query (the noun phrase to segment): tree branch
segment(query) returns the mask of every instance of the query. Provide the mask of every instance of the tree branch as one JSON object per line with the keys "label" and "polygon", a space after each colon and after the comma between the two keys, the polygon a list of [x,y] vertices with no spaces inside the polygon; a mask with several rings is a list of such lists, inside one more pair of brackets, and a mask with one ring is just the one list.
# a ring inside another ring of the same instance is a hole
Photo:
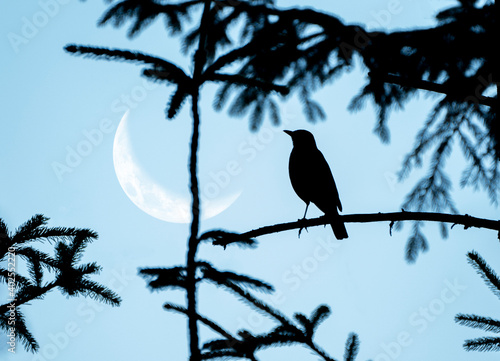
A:
{"label": "tree branch", "polygon": [[341,21],[337,18],[329,14],[314,10],[311,8],[300,8],[280,9],[263,4],[256,4],[239,1],[219,0],[214,2],[215,6],[222,8],[225,7],[230,7],[237,8],[250,14],[256,14],[275,15],[293,20],[297,19],[308,23],[320,26],[326,29],[333,29],[337,27],[344,27]]}
{"label": "tree branch", "polygon": [[382,81],[402,86],[430,91],[456,97],[461,101],[477,103],[491,107],[494,107],[497,101],[496,98],[466,94],[461,96],[457,94],[456,89],[451,89],[450,86],[446,85],[419,79],[410,79],[391,74],[375,74],[369,73],[369,76],[374,76],[379,77]]}
{"label": "tree branch", "polygon": [[305,343],[312,351],[313,351],[324,360],[327,361],[337,361],[331,357],[320,347],[312,340],[312,339]]}
{"label": "tree branch", "polygon": [[304,337],[297,338],[293,341],[301,343],[307,346],[313,351],[326,361],[337,361],[331,357],[320,347],[313,341],[312,337],[308,338],[304,335],[303,331],[296,326],[293,321],[290,320],[278,310],[265,303],[254,296],[251,293],[244,290],[240,287],[230,283],[225,285],[256,308],[273,318],[290,331],[297,335],[303,335]]}
{"label": "tree branch", "polygon": [[[204,324],[215,332],[218,333],[230,341],[236,343],[240,341],[229,333],[229,332],[225,330],[219,325],[215,322],[197,313],[194,317],[199,321]],[[191,317],[188,311],[183,307],[177,305],[169,304],[165,304],[163,307],[168,310],[177,312],[185,315]]]}
{"label": "tree branch", "polygon": [[[386,221],[390,222],[391,229],[394,222],[401,221],[423,221],[451,223],[452,227],[456,225],[463,225],[465,229],[473,227],[478,228],[483,228],[498,231],[500,232],[500,220],[492,220],[474,217],[466,214],[462,215],[440,213],[424,212],[407,212],[403,210],[402,212],[361,214],[340,215],[344,223],[362,223],[381,222]],[[290,230],[329,224],[331,222],[324,216],[318,218],[301,220],[297,221],[266,226],[239,234],[240,235],[233,238],[225,237],[222,239],[213,240],[212,244],[226,247],[228,245],[239,241],[239,239],[247,239]]]}
{"label": "tree branch", "polygon": [[49,292],[60,285],[56,281],[52,281],[54,282],[49,283],[42,287],[32,287],[31,292],[27,295],[18,299],[17,297],[13,302],[0,305],[0,314],[3,314],[8,311],[11,304],[15,305],[16,308],[26,303],[39,298]]}

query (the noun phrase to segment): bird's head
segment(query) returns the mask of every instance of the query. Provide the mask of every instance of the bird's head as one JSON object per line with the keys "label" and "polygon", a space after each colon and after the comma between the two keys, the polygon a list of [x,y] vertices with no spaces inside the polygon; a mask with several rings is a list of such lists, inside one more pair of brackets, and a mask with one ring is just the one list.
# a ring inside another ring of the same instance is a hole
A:
{"label": "bird's head", "polygon": [[294,147],[316,147],[316,143],[313,134],[308,131],[304,130],[300,129],[302,130],[289,131],[291,130],[284,130],[284,132],[290,136],[291,136],[293,143]]}

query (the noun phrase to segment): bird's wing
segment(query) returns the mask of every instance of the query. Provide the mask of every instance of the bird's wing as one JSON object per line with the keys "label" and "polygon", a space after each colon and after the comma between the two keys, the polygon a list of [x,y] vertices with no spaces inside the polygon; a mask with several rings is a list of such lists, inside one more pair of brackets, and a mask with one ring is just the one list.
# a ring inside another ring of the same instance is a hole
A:
{"label": "bird's wing", "polygon": [[311,200],[319,209],[325,213],[338,213],[337,208],[342,212],[342,205],[339,196],[335,181],[329,166],[321,151],[317,150],[317,154],[310,157],[311,161],[310,167],[311,175],[314,180],[313,182],[315,186],[313,191]]}

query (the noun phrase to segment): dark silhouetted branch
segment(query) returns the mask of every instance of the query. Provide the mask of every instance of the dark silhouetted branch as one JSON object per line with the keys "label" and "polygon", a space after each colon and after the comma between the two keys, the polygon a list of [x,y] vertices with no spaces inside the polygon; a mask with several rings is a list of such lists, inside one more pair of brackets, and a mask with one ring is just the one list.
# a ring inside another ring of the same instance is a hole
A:
{"label": "dark silhouetted branch", "polygon": [[[31,301],[43,297],[47,293],[58,286],[57,282],[56,281],[49,283],[43,287],[31,287],[29,294],[26,294],[22,297],[18,298],[11,304],[15,304],[16,308]],[[7,312],[11,303],[7,303],[0,306],[0,314]]]}
{"label": "dark silhouetted branch", "polygon": [[[395,221],[425,221],[451,223],[452,227],[456,225],[463,225],[465,229],[473,227],[478,228],[482,228],[500,231],[500,221],[479,218],[468,215],[461,215],[440,213],[424,212],[411,212],[401,211],[403,212],[382,213],[360,214],[342,215],[342,221],[346,223],[361,223],[382,222],[386,221],[390,222],[391,229]],[[297,221],[266,226],[243,233],[236,237],[226,237],[212,241],[213,245],[227,246],[232,243],[239,241],[239,238],[249,239],[269,234],[291,230],[329,224],[328,220],[323,216],[318,218],[301,220]]]}
{"label": "dark silhouetted branch", "polygon": [[[194,317],[199,321],[204,324],[211,329],[227,339],[235,343],[239,341],[227,331],[225,330],[219,325],[215,322],[197,313]],[[173,311],[183,314],[189,317],[191,317],[186,308],[178,305],[168,303],[163,306],[166,310]]]}
{"label": "dark silhouetted branch", "polygon": [[310,349],[320,356],[323,360],[328,361],[336,361],[336,360],[328,355],[324,350],[311,340],[309,340],[306,344]]}
{"label": "dark silhouetted branch", "polygon": [[189,80],[189,78],[181,68],[170,62],[160,58],[139,52],[135,52],[126,50],[114,49],[110,49],[99,47],[71,44],[63,48],[68,52],[77,55],[99,59],[124,61],[137,62],[145,64],[151,64],[157,67],[163,71],[163,74],[170,74],[170,81],[174,81],[178,83],[184,81]]}
{"label": "dark silhouetted branch", "polygon": [[[496,98],[484,96],[479,96],[471,94],[457,94],[457,89],[451,89],[450,86],[446,85],[419,79],[411,79],[391,74],[377,74],[376,77],[385,82],[399,85],[404,87],[420,89],[448,95],[453,97],[457,97],[457,100],[464,101],[468,101],[492,107],[494,107],[496,103]],[[371,72],[369,75],[372,76]]]}
{"label": "dark silhouetted branch", "polygon": [[215,6],[224,7],[233,7],[252,15],[257,14],[274,15],[293,20],[299,20],[303,22],[320,26],[329,29],[337,27],[344,27],[341,21],[332,15],[328,14],[308,8],[300,8],[280,9],[263,4],[256,4],[239,1],[221,0],[223,1],[215,1]]}

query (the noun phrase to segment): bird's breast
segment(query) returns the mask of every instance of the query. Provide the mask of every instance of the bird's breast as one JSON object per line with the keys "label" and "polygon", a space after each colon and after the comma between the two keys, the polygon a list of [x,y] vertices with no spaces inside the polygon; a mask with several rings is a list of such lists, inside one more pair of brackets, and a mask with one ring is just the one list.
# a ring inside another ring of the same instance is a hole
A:
{"label": "bird's breast", "polygon": [[294,148],[291,153],[289,161],[289,174],[291,183],[294,190],[303,201],[307,203],[312,200],[311,189],[314,185],[314,169],[312,159],[312,155],[310,152],[298,151]]}

